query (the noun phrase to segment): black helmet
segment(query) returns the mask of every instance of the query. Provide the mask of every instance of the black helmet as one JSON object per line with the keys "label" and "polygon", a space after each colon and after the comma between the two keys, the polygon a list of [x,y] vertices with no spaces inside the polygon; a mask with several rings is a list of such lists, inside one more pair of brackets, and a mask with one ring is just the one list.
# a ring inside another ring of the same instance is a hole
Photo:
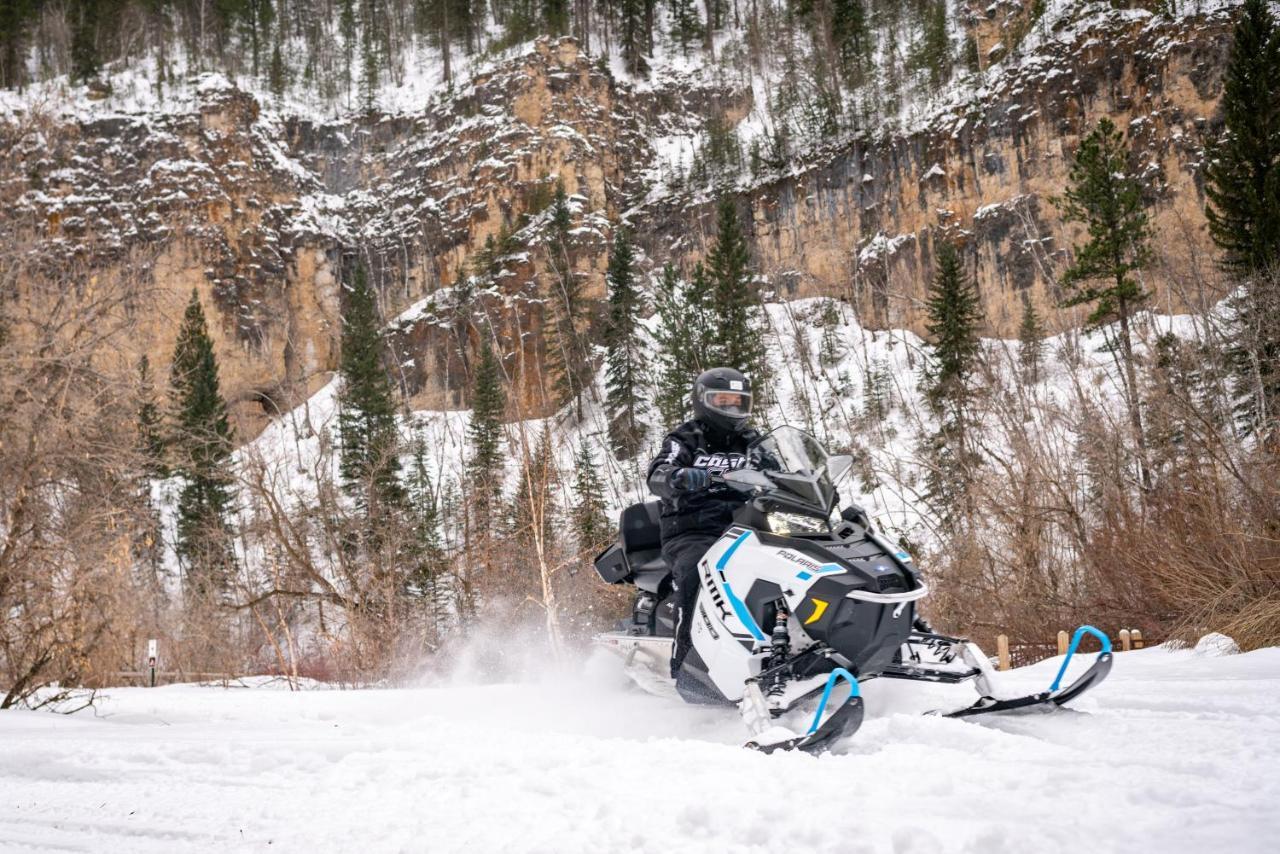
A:
{"label": "black helmet", "polygon": [[751,382],[742,372],[731,368],[714,368],[701,373],[694,382],[692,393],[693,412],[696,418],[725,433],[740,432],[745,428],[751,412],[752,403]]}

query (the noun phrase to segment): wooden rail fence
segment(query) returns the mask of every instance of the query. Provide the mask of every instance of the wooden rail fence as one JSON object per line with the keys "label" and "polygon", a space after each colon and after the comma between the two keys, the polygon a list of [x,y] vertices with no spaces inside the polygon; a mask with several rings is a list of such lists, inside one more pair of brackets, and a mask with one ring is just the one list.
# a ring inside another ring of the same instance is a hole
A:
{"label": "wooden rail fence", "polygon": [[[1056,655],[1066,655],[1070,640],[1070,634],[1066,631],[1058,631],[1056,641],[1011,643],[1007,635],[1002,634],[997,637],[997,653],[998,669],[1002,670],[1029,665]],[[1145,648],[1146,642],[1140,629],[1120,629],[1113,647],[1115,653]],[[1081,651],[1088,651],[1085,644],[1098,643],[1087,638],[1080,646]]]}

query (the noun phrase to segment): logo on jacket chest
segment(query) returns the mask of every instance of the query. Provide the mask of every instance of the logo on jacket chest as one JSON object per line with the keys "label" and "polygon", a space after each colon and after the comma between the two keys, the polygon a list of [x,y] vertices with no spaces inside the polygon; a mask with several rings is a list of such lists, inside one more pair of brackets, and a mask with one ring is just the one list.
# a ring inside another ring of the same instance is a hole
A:
{"label": "logo on jacket chest", "polygon": [[736,453],[715,452],[717,453],[702,453],[697,455],[693,461],[693,467],[704,468],[713,473],[721,473],[742,468],[748,463],[745,455]]}

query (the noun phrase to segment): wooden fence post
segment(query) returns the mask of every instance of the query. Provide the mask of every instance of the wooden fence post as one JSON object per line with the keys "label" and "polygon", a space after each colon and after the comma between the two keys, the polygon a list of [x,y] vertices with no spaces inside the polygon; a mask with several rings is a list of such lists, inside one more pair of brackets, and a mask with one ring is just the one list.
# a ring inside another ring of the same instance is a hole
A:
{"label": "wooden fence post", "polygon": [[1010,664],[1009,641],[1007,635],[1001,633],[997,638],[998,670],[1005,671],[1010,669]]}
{"label": "wooden fence post", "polygon": [[1133,629],[1130,634],[1131,634],[1132,643],[1134,649],[1144,649],[1144,643],[1140,629]]}
{"label": "wooden fence post", "polygon": [[1067,651],[1069,641],[1069,637],[1067,632],[1064,630],[1057,633],[1057,639],[1058,655],[1065,655]]}
{"label": "wooden fence post", "polygon": [[1121,629],[1119,632],[1119,638],[1121,647],[1121,651],[1130,651],[1131,647],[1131,632],[1127,629]]}

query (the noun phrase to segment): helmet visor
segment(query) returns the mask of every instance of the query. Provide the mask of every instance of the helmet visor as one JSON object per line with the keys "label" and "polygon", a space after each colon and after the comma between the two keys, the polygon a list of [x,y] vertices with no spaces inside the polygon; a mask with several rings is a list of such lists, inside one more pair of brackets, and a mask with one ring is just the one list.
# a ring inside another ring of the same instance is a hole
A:
{"label": "helmet visor", "polygon": [[719,389],[708,389],[703,392],[702,401],[705,407],[710,411],[725,415],[731,418],[742,418],[750,415],[752,403],[752,397],[750,392]]}

